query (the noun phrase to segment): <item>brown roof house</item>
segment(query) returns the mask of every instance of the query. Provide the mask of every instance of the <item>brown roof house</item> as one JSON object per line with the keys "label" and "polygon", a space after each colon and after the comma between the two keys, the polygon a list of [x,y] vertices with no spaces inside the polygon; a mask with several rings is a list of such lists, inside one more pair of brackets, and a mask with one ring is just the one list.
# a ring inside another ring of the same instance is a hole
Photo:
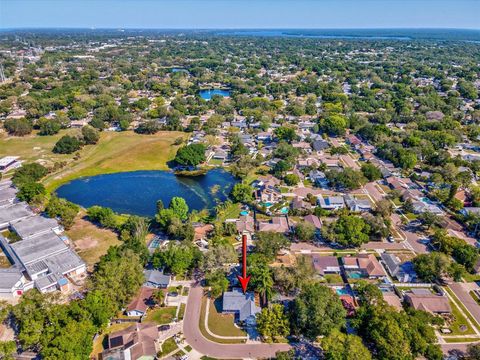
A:
{"label": "brown roof house", "polygon": [[126,359],[137,360],[151,360],[155,359],[160,347],[157,340],[158,338],[158,328],[156,324],[145,324],[137,323],[123,330],[109,334],[108,339],[108,348],[102,352],[102,360],[122,360]]}
{"label": "brown roof house", "polygon": [[135,317],[142,316],[146,314],[147,310],[150,306],[152,301],[151,299],[154,291],[156,291],[152,288],[143,286],[140,290],[136,297],[127,305],[126,312],[127,316]]}
{"label": "brown roof house", "polygon": [[341,272],[340,265],[336,256],[321,256],[317,254],[312,254],[312,262],[315,269],[318,274],[322,276],[326,274],[338,274]]}
{"label": "brown roof house", "polygon": [[236,222],[236,227],[238,232],[241,234],[245,232],[252,233],[255,231],[254,220],[252,216],[248,215],[243,215],[239,217],[239,218]]}
{"label": "brown roof house", "polygon": [[274,217],[269,221],[262,221],[258,222],[258,231],[265,232],[269,232],[286,233],[290,231],[290,227],[288,221],[286,217],[281,216],[279,217]]}
{"label": "brown roof house", "polygon": [[451,307],[447,296],[434,294],[428,289],[412,289],[411,291],[405,294],[405,299],[407,303],[411,305],[414,309],[426,311],[433,314],[446,314],[451,313]]}
{"label": "brown roof house", "polygon": [[373,254],[360,254],[356,256],[349,256],[343,258],[343,266],[346,272],[362,272],[363,276],[371,279],[375,279],[382,278],[386,277],[386,273],[382,266]]}

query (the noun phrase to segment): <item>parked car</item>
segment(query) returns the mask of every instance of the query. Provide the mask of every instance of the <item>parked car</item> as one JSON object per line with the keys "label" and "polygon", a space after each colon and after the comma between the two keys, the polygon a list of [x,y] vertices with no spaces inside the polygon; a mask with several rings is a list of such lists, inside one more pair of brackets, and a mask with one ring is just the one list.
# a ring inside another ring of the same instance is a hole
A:
{"label": "parked car", "polygon": [[170,329],[170,325],[162,325],[158,327],[159,331],[166,331]]}

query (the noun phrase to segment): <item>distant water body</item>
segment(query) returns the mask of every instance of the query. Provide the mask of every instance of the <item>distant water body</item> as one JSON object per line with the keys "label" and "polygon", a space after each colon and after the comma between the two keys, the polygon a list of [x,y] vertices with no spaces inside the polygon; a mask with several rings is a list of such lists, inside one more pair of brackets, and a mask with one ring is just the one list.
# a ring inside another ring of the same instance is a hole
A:
{"label": "distant water body", "polygon": [[191,210],[213,209],[217,203],[226,200],[233,186],[238,181],[229,173],[220,169],[214,169],[201,176],[189,177],[177,176],[173,173],[168,171],[143,171],[127,172],[94,176],[77,179],[60,187],[56,192],[59,197],[64,198],[85,208],[97,205],[113,208],[114,212],[144,216],[153,216],[156,212],[156,201],[161,199],[166,207],[174,196],[184,197]]}
{"label": "distant water body", "polygon": [[229,90],[221,89],[208,89],[204,90],[201,90],[199,93],[200,97],[206,100],[210,100],[214,95],[223,96],[221,97],[226,97],[230,96],[230,92]]}
{"label": "distant water body", "polygon": [[407,36],[392,36],[370,35],[364,35],[356,34],[358,35],[335,34],[323,34],[301,33],[293,33],[281,31],[272,30],[250,31],[242,31],[238,31],[218,32],[217,35],[249,36],[270,37],[279,37],[302,38],[307,38],[330,39],[356,39],[399,40],[412,40],[412,38]]}
{"label": "distant water body", "polygon": [[220,30],[212,31],[215,35],[224,36],[248,36],[271,37],[326,39],[365,40],[399,40],[403,41],[414,40],[442,40],[465,41],[477,42],[480,41],[480,30],[450,29],[240,29],[236,30]]}

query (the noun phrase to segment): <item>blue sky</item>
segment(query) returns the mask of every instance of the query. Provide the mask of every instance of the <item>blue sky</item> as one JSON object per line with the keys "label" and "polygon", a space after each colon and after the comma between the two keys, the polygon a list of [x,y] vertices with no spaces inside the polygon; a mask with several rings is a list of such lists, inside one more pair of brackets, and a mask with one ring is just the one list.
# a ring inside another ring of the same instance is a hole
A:
{"label": "blue sky", "polygon": [[196,29],[219,28],[420,28],[461,28],[480,29],[480,0],[0,0],[0,28],[37,27],[52,27],[141,28],[191,28]]}

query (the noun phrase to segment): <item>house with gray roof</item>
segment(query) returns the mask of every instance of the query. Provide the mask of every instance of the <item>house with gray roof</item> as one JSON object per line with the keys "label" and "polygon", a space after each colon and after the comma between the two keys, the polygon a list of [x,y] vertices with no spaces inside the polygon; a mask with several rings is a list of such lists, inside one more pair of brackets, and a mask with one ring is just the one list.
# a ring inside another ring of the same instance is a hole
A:
{"label": "house with gray roof", "polygon": [[324,197],[320,195],[318,198],[318,204],[319,204],[321,208],[328,210],[337,210],[345,207],[344,197],[340,196],[329,196],[325,198]]}
{"label": "house with gray roof", "polygon": [[368,199],[360,199],[355,197],[351,195],[345,195],[344,198],[346,206],[348,207],[350,211],[356,212],[360,212],[369,211],[372,209],[372,205]]}
{"label": "house with gray roof", "polygon": [[244,322],[248,324],[255,324],[256,320],[256,314],[260,312],[261,308],[255,304],[254,292],[247,292],[245,295],[242,290],[238,288],[235,288],[230,291],[224,292],[223,297],[223,307],[222,311],[225,313],[233,313],[238,321]]}
{"label": "house with gray roof", "polygon": [[145,270],[144,273],[145,277],[145,281],[144,286],[154,288],[166,288],[169,286],[171,279],[170,275],[167,275],[162,272],[164,271],[160,271],[156,269],[151,269],[153,270]]}

